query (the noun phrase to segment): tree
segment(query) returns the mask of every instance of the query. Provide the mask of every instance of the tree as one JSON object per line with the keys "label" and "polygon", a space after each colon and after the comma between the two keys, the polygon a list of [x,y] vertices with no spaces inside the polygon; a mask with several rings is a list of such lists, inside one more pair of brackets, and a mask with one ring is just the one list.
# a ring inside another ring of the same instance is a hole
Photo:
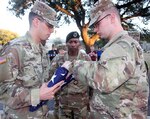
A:
{"label": "tree", "polygon": [[143,41],[146,41],[150,43],[150,31],[143,31],[146,33],[141,33],[141,39],[143,39]]}
{"label": "tree", "polygon": [[[95,42],[99,37],[97,34],[91,35],[90,39],[89,37],[88,30],[89,16],[89,10],[93,5],[94,3],[98,1],[98,0],[55,0],[40,0],[46,2],[47,4],[57,10],[59,14],[58,15],[58,20],[60,20],[64,22],[65,23],[70,23],[70,19],[73,19],[76,23],[77,26],[81,32],[81,35],[87,45],[93,45]],[[126,25],[131,29],[137,29],[137,27],[143,32],[144,35],[144,31],[147,31],[147,29],[144,29],[138,26],[135,26],[135,24],[131,21],[135,20],[132,18],[140,18],[142,23],[147,24],[150,20],[150,1],[148,0],[113,0],[117,2],[116,3],[117,7],[120,11],[122,23]],[[10,6],[9,9],[14,12],[17,17],[21,17],[20,16],[25,14],[25,10],[29,8],[30,8],[31,5],[34,4],[35,0],[10,0],[9,2]]]}
{"label": "tree", "polygon": [[18,37],[18,34],[10,31],[8,30],[0,29],[0,44],[4,45],[5,44],[10,41],[13,40],[13,39]]}

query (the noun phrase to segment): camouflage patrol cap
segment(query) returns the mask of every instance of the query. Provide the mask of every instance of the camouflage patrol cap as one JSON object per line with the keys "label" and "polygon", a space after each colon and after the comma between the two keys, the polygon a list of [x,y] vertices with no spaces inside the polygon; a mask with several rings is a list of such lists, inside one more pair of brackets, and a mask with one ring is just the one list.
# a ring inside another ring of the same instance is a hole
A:
{"label": "camouflage patrol cap", "polygon": [[100,0],[94,4],[94,8],[91,9],[90,14],[90,20],[91,18],[89,25],[90,26],[91,26],[97,21],[104,11],[105,11],[114,6],[115,6],[113,2],[110,0]]}
{"label": "camouflage patrol cap", "polygon": [[71,32],[67,35],[66,40],[66,44],[70,39],[75,38],[79,38],[81,36],[77,33],[79,32],[74,31],[72,32]]}
{"label": "camouflage patrol cap", "polygon": [[32,9],[31,8],[31,12],[32,12],[40,16],[47,22],[52,25],[56,27],[58,27],[58,24],[56,19],[56,15],[57,15],[55,10],[50,7],[45,3],[37,0],[34,5]]}

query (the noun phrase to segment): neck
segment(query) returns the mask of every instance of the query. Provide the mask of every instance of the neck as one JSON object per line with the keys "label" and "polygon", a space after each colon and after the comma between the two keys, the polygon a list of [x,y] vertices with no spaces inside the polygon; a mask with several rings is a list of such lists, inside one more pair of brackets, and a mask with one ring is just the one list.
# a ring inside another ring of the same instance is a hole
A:
{"label": "neck", "polygon": [[68,50],[68,55],[71,56],[77,56],[79,51],[80,50]]}
{"label": "neck", "polygon": [[114,28],[115,30],[114,29],[111,35],[110,34],[109,40],[110,40],[117,34],[124,30],[121,25],[119,26],[118,26]]}
{"label": "neck", "polygon": [[40,44],[41,42],[40,43],[40,38],[38,36],[37,32],[32,28],[29,29],[29,34],[30,34],[32,39],[35,44]]}

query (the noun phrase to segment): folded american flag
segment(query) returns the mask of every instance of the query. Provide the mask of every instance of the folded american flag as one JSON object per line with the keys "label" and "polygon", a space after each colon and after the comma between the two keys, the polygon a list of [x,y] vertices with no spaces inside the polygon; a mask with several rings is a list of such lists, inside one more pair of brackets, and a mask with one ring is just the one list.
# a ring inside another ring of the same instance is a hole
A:
{"label": "folded american flag", "polygon": [[[65,84],[61,86],[63,87],[74,79],[72,75],[70,75],[66,80],[67,73],[68,75],[68,70],[63,67],[59,67],[59,69],[58,67],[55,73],[52,77],[49,83],[48,82],[48,87],[52,87],[53,86],[59,82],[63,80],[64,80],[65,83],[63,83]],[[44,100],[46,101],[41,101],[37,106],[33,106],[31,104],[29,107],[29,111],[32,112],[36,111],[37,110],[41,107],[43,107],[41,106],[47,104],[48,100]]]}

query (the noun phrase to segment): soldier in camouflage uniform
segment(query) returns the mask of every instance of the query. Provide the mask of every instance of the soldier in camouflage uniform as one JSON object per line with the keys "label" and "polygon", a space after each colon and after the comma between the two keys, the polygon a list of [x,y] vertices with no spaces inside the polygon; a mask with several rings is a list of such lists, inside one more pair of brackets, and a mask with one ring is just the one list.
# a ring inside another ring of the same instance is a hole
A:
{"label": "soldier in camouflage uniform", "polygon": [[[55,100],[56,104],[55,105],[55,117],[61,119],[86,119],[88,118],[89,108],[89,90],[90,90],[88,85],[86,85],[79,80],[80,79],[76,79],[72,81],[71,81],[67,86],[63,87],[63,89],[57,93]],[[53,73],[56,69],[56,68],[60,66],[66,61],[80,60],[89,61],[91,60],[89,56],[85,53],[80,52],[79,49],[80,43],[79,38],[79,34],[75,31],[73,31],[68,34],[66,38],[66,45],[68,49],[68,51],[63,54],[65,55],[59,54],[53,59],[51,65],[51,69],[50,71],[53,75]]]}
{"label": "soldier in camouflage uniform", "polygon": [[[0,75],[0,105],[1,107],[0,114],[4,113],[2,114],[0,118],[4,119],[46,119],[48,115],[47,116],[48,109],[46,105],[43,106],[36,111],[35,112],[31,112],[29,111],[29,107],[30,105],[35,106],[39,104],[40,100],[45,100],[52,99],[54,96],[55,92],[59,89],[63,82],[63,81],[50,88],[47,87],[47,83],[44,83],[45,80],[48,80],[49,76],[49,64],[47,56],[46,58],[46,53],[44,48],[42,44],[41,43],[42,40],[47,40],[49,36],[50,36],[54,29],[54,26],[57,26],[57,23],[55,19],[56,17],[56,12],[51,8],[49,6],[42,2],[36,1],[34,5],[29,14],[29,18],[30,28],[28,32],[27,32],[25,36],[18,38],[12,41],[5,47],[0,55],[6,57],[8,65],[6,68],[8,72],[4,72],[5,74],[8,73],[7,78],[2,78]],[[0,64],[2,63],[6,63],[6,60],[1,59]]]}
{"label": "soldier in camouflage uniform", "polygon": [[[116,7],[111,1],[107,0],[102,0],[96,3],[94,8],[91,10],[90,19],[91,17],[90,25],[94,26],[94,31],[98,33],[102,37],[100,38],[105,38],[109,40],[107,44],[104,46],[104,50],[101,56],[101,59],[97,62],[80,61],[80,60],[71,64],[74,66],[73,71],[74,76],[79,79],[85,83],[87,83],[95,89],[93,95],[90,105],[91,107],[91,114],[92,112],[91,118],[94,119],[146,119],[147,111],[148,89],[148,84],[146,80],[146,72],[145,68],[143,55],[143,51],[138,42],[131,38],[121,25],[120,15]],[[65,62],[64,64],[69,65],[69,62]],[[70,73],[72,69],[70,65],[70,71]]]}
{"label": "soldier in camouflage uniform", "polygon": [[62,44],[58,44],[60,45],[57,45],[57,51],[59,55],[64,55],[67,50],[67,49],[66,45]]}

